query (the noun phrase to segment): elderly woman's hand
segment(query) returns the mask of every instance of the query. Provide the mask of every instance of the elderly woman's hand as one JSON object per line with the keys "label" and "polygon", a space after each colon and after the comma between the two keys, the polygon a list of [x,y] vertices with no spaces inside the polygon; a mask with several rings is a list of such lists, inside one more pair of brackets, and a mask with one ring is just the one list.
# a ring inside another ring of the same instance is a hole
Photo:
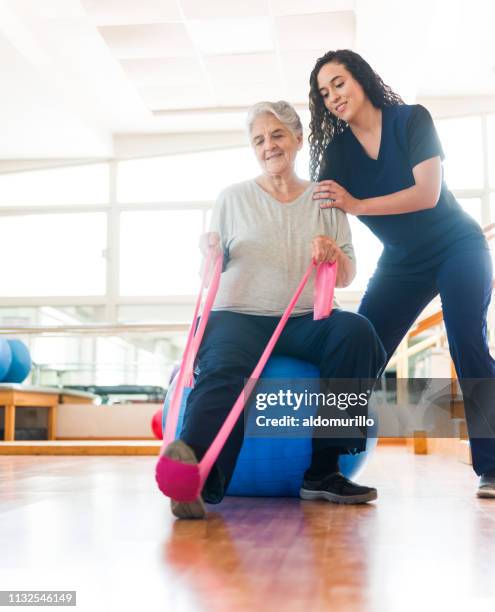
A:
{"label": "elderly woman's hand", "polygon": [[208,232],[200,236],[199,247],[203,256],[206,257],[210,248],[214,248],[214,254],[215,256],[221,253],[220,242],[220,235],[216,232]]}
{"label": "elderly woman's hand", "polygon": [[335,242],[327,236],[323,235],[317,235],[312,242],[312,258],[316,264],[325,263],[323,262],[333,263],[338,258],[341,251]]}
{"label": "elderly woman's hand", "polygon": [[359,200],[355,198],[343,187],[333,180],[323,180],[315,188],[313,192],[313,200],[320,200],[320,208],[338,208],[349,214],[355,215],[359,214]]}

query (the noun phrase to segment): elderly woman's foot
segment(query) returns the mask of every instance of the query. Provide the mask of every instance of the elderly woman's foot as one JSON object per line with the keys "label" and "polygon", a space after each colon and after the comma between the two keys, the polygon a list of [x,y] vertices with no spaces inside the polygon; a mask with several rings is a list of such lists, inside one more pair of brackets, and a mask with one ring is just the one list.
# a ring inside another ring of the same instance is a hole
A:
{"label": "elderly woman's foot", "polygon": [[301,498],[305,500],[316,500],[321,499],[340,504],[360,504],[370,502],[377,499],[377,489],[359,485],[348,479],[339,472],[335,472],[326,476],[319,480],[314,480],[304,479],[300,492]]}
{"label": "elderly woman's foot", "polygon": [[[206,517],[206,508],[200,495],[197,499],[191,502],[180,502],[171,498],[171,509],[174,516],[181,519],[202,519]],[[194,451],[186,444],[181,440],[176,440],[170,443],[164,451],[164,455],[176,461],[188,464],[197,464],[198,462]]]}

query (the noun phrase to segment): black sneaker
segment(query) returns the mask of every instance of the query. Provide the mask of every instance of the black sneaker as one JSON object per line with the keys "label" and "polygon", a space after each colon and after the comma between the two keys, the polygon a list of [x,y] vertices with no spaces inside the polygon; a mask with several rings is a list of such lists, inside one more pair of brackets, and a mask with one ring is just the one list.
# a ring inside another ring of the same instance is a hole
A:
{"label": "black sneaker", "polygon": [[312,480],[304,479],[300,492],[300,497],[305,500],[314,500],[323,499],[334,503],[347,504],[357,504],[366,503],[377,499],[377,489],[359,485],[349,480],[339,472],[335,472],[319,480]]}

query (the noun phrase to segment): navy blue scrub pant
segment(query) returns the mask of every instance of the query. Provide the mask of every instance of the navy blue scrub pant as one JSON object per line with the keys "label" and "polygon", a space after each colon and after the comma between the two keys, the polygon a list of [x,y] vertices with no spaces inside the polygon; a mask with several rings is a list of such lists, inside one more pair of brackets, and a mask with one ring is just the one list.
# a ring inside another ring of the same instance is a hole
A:
{"label": "navy blue scrub pant", "polygon": [[[197,376],[186,405],[183,427],[180,438],[194,449],[199,460],[212,442],[257,363],[280,318],[276,317],[248,315],[226,311],[212,311],[199,352],[196,367]],[[372,326],[367,319],[357,314],[335,309],[327,319],[313,321],[313,313],[289,318],[272,354],[280,354],[305,360],[319,366],[321,379],[374,379],[384,366],[385,352]],[[244,420],[241,416],[227,441],[203,490],[205,500],[214,503],[221,500],[229,484],[244,437]],[[313,465],[316,455],[320,467],[326,450],[331,446],[335,458],[343,449],[335,449],[335,440],[313,437]],[[327,455],[327,461],[332,462],[332,452]],[[330,465],[327,470],[331,471],[335,468]]]}
{"label": "navy blue scrub pant", "polygon": [[482,437],[473,437],[476,416],[473,410],[473,405],[482,407],[493,428],[493,413],[495,409],[495,362],[488,349],[486,316],[492,293],[493,274],[491,257],[486,242],[479,245],[468,245],[447,254],[442,263],[429,272],[413,274],[407,272],[391,275],[378,268],[368,285],[358,311],[372,323],[387,353],[387,362],[413,323],[427,305],[436,295],[440,294],[445,325],[451,354],[462,390],[464,379],[491,379],[482,396],[475,397],[470,393],[470,401],[466,401],[468,380],[464,389],[466,420],[470,437],[474,471],[479,475],[495,469],[495,435],[488,421]]}

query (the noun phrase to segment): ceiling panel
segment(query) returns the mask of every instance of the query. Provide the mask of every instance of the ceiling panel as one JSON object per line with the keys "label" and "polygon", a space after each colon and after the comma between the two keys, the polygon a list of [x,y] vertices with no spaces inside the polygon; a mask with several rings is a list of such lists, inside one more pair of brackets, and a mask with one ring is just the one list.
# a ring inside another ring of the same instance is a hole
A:
{"label": "ceiling panel", "polygon": [[354,44],[355,32],[355,24],[354,13],[350,11],[343,12],[279,17],[275,18],[275,24],[279,46],[282,51],[289,50],[317,50],[323,52],[331,49],[352,48]]}
{"label": "ceiling panel", "polygon": [[106,26],[97,28],[111,50],[114,56],[120,59],[161,57],[192,57],[195,52],[186,31],[185,25],[181,23],[169,23],[165,24],[154,24],[127,26]]}
{"label": "ceiling panel", "polygon": [[302,87],[306,93],[309,88],[309,76],[320,54],[315,51],[286,51],[281,54],[281,63],[287,84],[291,87]]}
{"label": "ceiling panel", "polygon": [[328,13],[330,12],[354,10],[355,4],[355,0],[271,0],[272,12],[275,16],[282,15],[299,15],[315,13]]}
{"label": "ceiling panel", "polygon": [[168,84],[180,85],[193,84],[204,79],[204,75],[198,59],[194,58],[155,58],[153,59],[135,59],[121,60],[120,62],[125,72],[135,85],[140,86],[160,86]]}
{"label": "ceiling panel", "polygon": [[114,25],[123,25],[160,23],[170,21],[181,21],[181,15],[176,0],[81,0],[82,5],[90,16],[94,23],[101,26]]}
{"label": "ceiling panel", "polygon": [[185,109],[200,108],[204,108],[214,106],[216,101],[210,93],[206,85],[200,86],[196,84],[182,87],[169,87],[165,86],[157,87],[142,87],[137,90],[148,107],[153,110]]}
{"label": "ceiling panel", "polygon": [[271,83],[246,84],[229,87],[225,85],[216,87],[215,89],[216,97],[220,102],[219,106],[223,107],[234,106],[244,107],[265,100],[275,101],[284,98],[284,91],[278,83],[269,82]]}
{"label": "ceiling panel", "polygon": [[230,54],[272,51],[274,47],[271,22],[269,18],[247,18],[243,19],[230,19],[196,20],[190,21],[188,25],[189,32],[199,51],[207,55],[218,54]]}
{"label": "ceiling panel", "polygon": [[249,0],[249,2],[244,2],[228,0],[179,0],[181,6],[187,19],[229,18],[241,18],[250,17],[269,16],[270,9],[268,0]]}
{"label": "ceiling panel", "polygon": [[272,80],[279,82],[279,72],[277,66],[277,61],[275,53],[260,53],[258,54],[248,54],[226,55],[209,56],[205,58],[204,64],[214,84],[226,84],[268,82]]}
{"label": "ceiling panel", "polygon": [[[78,2],[63,0],[46,0],[34,2],[31,0],[15,0],[15,7],[18,12],[28,16],[30,19],[53,20],[76,19],[84,16],[85,10],[83,6]],[[4,0],[0,4],[5,5],[10,4]]]}

